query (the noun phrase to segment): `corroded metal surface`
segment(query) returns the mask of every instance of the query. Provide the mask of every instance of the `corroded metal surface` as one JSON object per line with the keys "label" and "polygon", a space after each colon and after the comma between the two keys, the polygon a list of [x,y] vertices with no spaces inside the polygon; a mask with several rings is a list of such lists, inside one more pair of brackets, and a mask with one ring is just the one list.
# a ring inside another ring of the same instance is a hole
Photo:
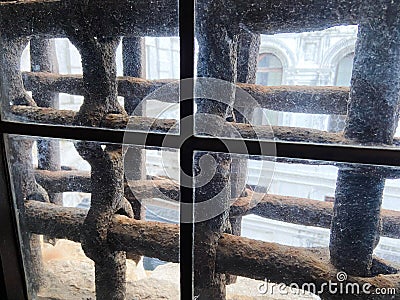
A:
{"label": "corroded metal surface", "polygon": [[22,1],[0,2],[0,27],[5,34],[19,36],[42,35],[56,37],[66,37],[71,27],[71,20],[76,20],[84,14],[92,31],[95,35],[120,36],[170,36],[177,35],[178,29],[178,24],[177,1],[167,0],[145,1],[147,0],[133,1],[126,0],[86,1],[74,0],[52,1],[43,0],[41,1]]}
{"label": "corroded metal surface", "polygon": [[[336,269],[329,261],[328,248],[313,248],[293,247],[259,241],[227,234],[222,234],[218,241],[218,246],[216,250],[215,269],[222,273],[228,273],[251,278],[263,280],[267,277],[270,281],[282,282],[288,284],[314,283],[319,287],[330,280],[336,281],[336,275],[340,269]],[[108,234],[109,246],[121,250],[129,251],[174,262],[178,260],[179,229],[178,225],[141,221],[127,218],[123,216],[114,216]],[[50,204],[44,204],[29,200],[27,204],[27,214],[30,228],[33,232],[45,234],[60,238],[79,239],[76,235],[80,232],[80,227],[83,223],[86,211],[82,209],[61,207]],[[366,283],[371,284],[371,292],[380,287],[393,287],[400,293],[400,274],[395,274],[398,269],[388,266],[382,266],[382,261],[374,258],[374,264],[377,275],[365,278],[349,276],[348,281],[361,284]],[[381,299],[376,294],[366,295],[340,295],[336,298],[326,294],[327,299],[366,299],[370,300]]]}
{"label": "corroded metal surface", "polygon": [[[393,143],[393,139],[399,120],[400,68],[398,68],[400,61],[400,55],[398,50],[400,46],[400,3],[384,0],[378,1],[365,1],[360,12],[360,20],[350,92],[350,99],[344,135],[358,142],[373,144],[379,143],[389,145]],[[335,199],[334,214],[332,223],[330,249],[332,263],[351,274],[366,276],[370,274],[372,265],[372,254],[378,243],[381,229],[380,214],[385,180],[382,175],[370,169],[361,167],[343,168],[338,173]]]}
{"label": "corroded metal surface", "polygon": [[[35,72],[58,73],[58,64],[56,54],[55,42],[49,39],[31,38],[30,43],[31,70]],[[39,155],[38,160],[38,168],[41,169],[55,171],[60,169],[60,142],[53,140],[37,140],[37,147]],[[59,108],[59,96],[57,92],[44,90],[37,86],[32,89],[32,96],[35,100],[36,104],[41,107],[51,107],[57,109]],[[62,194],[53,194],[49,193],[50,202],[62,205]]]}
{"label": "corroded metal surface", "polygon": [[[121,145],[107,145],[103,150],[100,144],[83,141],[74,143],[78,152],[91,166],[91,184],[92,188],[90,209],[85,219],[81,234],[82,247],[86,255],[95,262],[96,299],[124,299],[126,291],[125,275],[126,271],[126,253],[122,251],[112,251],[106,246],[107,230],[113,215],[124,205],[123,190],[123,161]],[[75,116],[73,124],[83,126],[99,126],[108,113],[126,113],[117,101],[116,64],[115,56],[119,38],[98,38],[88,29],[84,32],[71,32],[71,40],[80,52],[82,58],[84,89],[84,101],[79,111]],[[85,28],[85,17],[75,19],[76,24],[81,28]]]}
{"label": "corroded metal surface", "polygon": [[[241,83],[238,78],[237,87],[252,96],[259,105],[263,108],[280,111],[291,112],[317,114],[334,114],[345,115],[347,112],[347,107],[349,96],[349,87],[315,86],[265,86],[248,83]],[[83,95],[83,86],[82,77],[78,75],[62,75],[43,73],[28,73],[23,73],[24,84],[27,90],[37,88],[46,91],[57,91],[72,94]],[[142,99],[161,87],[166,84],[173,84],[177,93],[178,91],[178,82],[171,80],[145,80],[140,78],[130,77],[118,77],[118,95],[126,97],[127,105],[131,105],[130,100],[133,91],[136,98]],[[250,110],[255,108],[250,107],[246,107],[246,103],[241,98],[235,99],[235,107],[247,108]],[[179,98],[177,94],[168,98],[164,98],[159,100],[174,103]],[[243,77],[249,76],[248,72],[245,70]],[[137,102],[137,99],[132,101],[132,105]],[[128,113],[134,110],[127,108]],[[238,75],[243,74],[238,69]],[[240,122],[240,118],[236,121]]]}
{"label": "corroded metal surface", "polygon": [[[238,198],[229,201],[234,204],[230,207],[230,217],[234,218],[250,214],[254,214],[263,217],[290,223],[317,227],[330,228],[333,214],[333,203],[302,198],[258,193],[246,190],[246,192]],[[77,191],[90,192],[90,174],[86,172],[67,171],[55,172],[36,170],[35,175],[36,180],[40,184],[48,191],[56,192]],[[125,184],[125,195],[127,198],[127,191],[132,189],[138,197],[143,199],[156,197],[171,200],[179,201],[179,185],[169,180],[139,180],[137,181],[130,181],[129,184]],[[382,231],[380,235],[393,238],[400,238],[400,212],[392,210],[383,209],[381,212],[382,224]],[[240,231],[240,227],[236,229]]]}

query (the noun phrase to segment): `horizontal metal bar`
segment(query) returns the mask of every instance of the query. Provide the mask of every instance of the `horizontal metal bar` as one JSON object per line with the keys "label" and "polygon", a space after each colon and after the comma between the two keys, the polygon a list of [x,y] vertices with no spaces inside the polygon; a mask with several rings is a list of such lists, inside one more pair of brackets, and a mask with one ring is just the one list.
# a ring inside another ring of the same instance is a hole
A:
{"label": "horizontal metal bar", "polygon": [[[178,35],[178,1],[168,0],[144,1],[119,1],[113,0],[88,2],[76,1],[56,1],[39,0],[35,1],[0,1],[0,25],[5,34],[12,35],[43,35],[66,36],[68,27],[72,27],[69,20],[75,20],[74,26],[79,21],[90,29],[95,35],[120,36],[128,35],[147,36]],[[300,32],[320,30],[334,26],[356,24],[360,16],[360,7],[363,1],[332,0],[328,2],[320,0],[316,1],[302,0],[292,2],[252,0],[253,1],[228,0],[222,1],[221,10],[209,13],[220,14],[225,14],[229,19],[233,29],[238,30],[240,26],[257,33],[271,34],[281,32]],[[231,7],[230,11],[224,8]]]}
{"label": "horizontal metal bar", "polygon": [[178,32],[178,8],[176,0],[157,0],[153,1],[141,0],[131,1],[127,0],[85,1],[74,0],[64,1],[35,0],[37,1],[0,1],[0,26],[3,34],[16,36],[21,35],[41,35],[57,37],[65,37],[69,31],[80,27],[91,31],[96,36],[176,36]]}
{"label": "horizontal metal bar", "polygon": [[[241,147],[229,147],[236,149],[246,149],[246,152],[240,152],[237,154],[258,155],[262,155],[261,149],[270,149],[272,145],[276,147],[276,156],[281,157],[305,159],[366,164],[396,166],[400,166],[400,149],[394,148],[387,148],[341,145],[333,145],[272,141],[242,140],[237,140]],[[124,131],[94,128],[69,127],[57,125],[29,124],[0,121],[0,131],[4,133],[42,137],[94,141],[105,143],[124,143]],[[129,140],[129,144],[135,144],[134,137],[137,136],[137,140],[140,141],[146,140],[146,146],[179,148],[180,144],[180,140],[179,136],[156,133],[148,133],[134,132]],[[211,137],[199,137],[195,136],[190,138],[190,143],[186,143],[194,150],[200,151],[227,152],[227,145],[234,144],[236,140]],[[163,140],[168,136],[167,143]]]}
{"label": "horizontal metal bar", "polygon": [[[330,229],[333,213],[333,202],[328,202],[296,197],[257,193],[249,191],[247,191],[248,195],[245,197],[238,198],[236,202],[231,206],[231,215],[243,216],[244,215],[254,214],[266,218],[299,225],[320,227]],[[381,211],[382,225],[381,237],[382,236],[398,239],[400,238],[400,212],[398,211],[384,209]]]}
{"label": "horizontal metal bar", "polygon": [[[345,115],[347,112],[347,105],[350,91],[348,87],[324,86],[320,87],[306,86],[265,86],[254,84],[237,83],[237,87],[242,90],[236,97],[234,107],[247,107],[249,99],[247,96],[251,96],[260,107],[278,111],[314,114],[334,114]],[[179,81],[175,80],[147,80],[139,78],[129,77],[118,77],[118,95],[127,97],[131,96],[134,90],[135,97],[143,99],[150,94],[164,86],[162,98],[159,94],[155,99],[162,101],[173,103],[177,103],[179,96]],[[80,95],[84,95],[84,87],[81,75],[64,75],[41,72],[23,72],[24,85],[27,90],[35,90],[68,93],[69,94]],[[249,107],[254,110],[257,107]],[[169,96],[164,94],[169,92]],[[168,84],[168,88],[164,87]]]}
{"label": "horizontal metal bar", "polygon": [[[32,124],[26,123],[17,123],[5,121],[0,121],[0,128],[1,133],[32,136],[43,138],[57,138],[62,139],[83,140],[104,143],[124,143],[124,131],[98,128],[78,127],[71,127],[59,125]],[[138,141],[146,141],[146,145],[152,147],[163,147],[163,140],[166,134],[162,134],[138,132],[135,132],[131,135],[133,141],[136,137]]]}
{"label": "horizontal metal bar", "polygon": [[[232,204],[230,214],[232,216],[241,216],[251,214],[255,214],[267,218],[300,225],[330,228],[333,211],[333,203],[296,197],[259,193],[246,190],[247,195],[236,199],[231,199]],[[75,171],[54,171],[36,170],[35,175],[36,181],[48,192],[56,193],[63,192],[91,192],[91,181],[89,172]],[[178,184],[169,179],[158,179],[156,180],[137,180],[126,183],[124,188],[126,196],[131,191],[136,199],[158,198],[170,201],[179,201],[180,188]],[[393,238],[400,238],[400,211],[384,210],[381,211],[382,225],[382,231],[380,235]]]}

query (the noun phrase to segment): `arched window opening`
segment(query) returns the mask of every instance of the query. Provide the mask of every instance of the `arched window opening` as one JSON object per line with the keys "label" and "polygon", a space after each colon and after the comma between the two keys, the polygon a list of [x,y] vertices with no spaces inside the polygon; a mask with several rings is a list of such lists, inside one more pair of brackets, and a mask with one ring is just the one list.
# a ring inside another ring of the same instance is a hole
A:
{"label": "arched window opening", "polygon": [[258,64],[257,69],[256,83],[259,84],[269,86],[276,86],[282,84],[282,80],[283,68],[281,60],[275,55],[271,53],[265,53],[260,55]]}
{"label": "arched window opening", "polygon": [[350,86],[351,82],[351,76],[353,67],[354,53],[350,53],[341,59],[338,64],[336,68],[336,72],[335,83],[336,86]]}
{"label": "arched window opening", "polygon": [[[353,67],[354,53],[349,53],[340,60],[336,68],[335,83],[334,81],[335,86],[351,86],[351,81],[352,71]],[[332,132],[340,132],[344,130],[346,116],[332,115],[329,118],[327,131]]]}

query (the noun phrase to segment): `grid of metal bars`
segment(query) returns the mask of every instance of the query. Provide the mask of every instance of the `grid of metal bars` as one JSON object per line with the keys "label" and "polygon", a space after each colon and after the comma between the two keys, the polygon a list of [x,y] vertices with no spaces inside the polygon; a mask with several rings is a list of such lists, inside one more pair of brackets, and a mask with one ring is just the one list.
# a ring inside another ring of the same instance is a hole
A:
{"label": "grid of metal bars", "polygon": [[[234,83],[238,77],[250,83],[254,80],[254,53],[242,53],[238,58],[242,65],[251,66],[246,74],[239,74],[231,58],[249,44],[257,44],[257,34],[285,31],[301,31],[325,28],[333,25],[356,24],[360,26],[349,112],[349,121],[345,133],[345,138],[364,143],[393,144],[393,124],[397,124],[399,76],[396,72],[398,39],[397,34],[399,5],[384,0],[365,3],[361,1],[338,1],[290,4],[231,1],[197,1],[197,38],[200,44],[200,62],[198,75],[220,78]],[[36,104],[25,95],[20,72],[14,68],[29,35],[68,36],[81,52],[84,66],[83,89],[85,101],[79,113],[71,117],[73,125],[97,126],[111,113],[119,113],[123,119],[130,108],[119,108],[116,101],[117,82],[115,78],[115,50],[119,36],[170,35],[177,33],[178,23],[181,42],[181,78],[191,78],[194,73],[194,3],[180,2],[178,22],[176,3],[140,1],[133,7],[130,1],[79,4],[75,1],[13,1],[0,3],[2,44],[8,46],[2,55],[2,64],[11,66],[10,70],[2,70],[9,81],[2,84],[10,91],[2,96],[17,105],[31,106]],[[379,234],[380,196],[384,179],[394,177],[392,170],[345,167],[340,169],[336,199],[332,223],[331,260],[335,267],[324,261],[319,265],[317,260],[328,257],[326,253],[319,254],[286,247],[277,249],[272,245],[225,234],[229,213],[198,224],[194,227],[195,255],[194,267],[195,277],[194,293],[202,299],[225,299],[224,286],[230,274],[262,279],[267,269],[276,281],[313,282],[321,284],[331,278],[337,270],[346,270],[355,282],[369,282],[375,287],[382,286],[381,278],[385,278],[384,283],[399,288],[399,276],[392,267],[381,264],[379,270],[391,275],[371,276],[372,250]],[[124,299],[124,261],[125,251],[159,257],[176,262],[177,228],[165,226],[159,239],[145,241],[161,247],[157,253],[149,253],[151,247],[129,246],[143,237],[135,236],[135,229],[154,230],[155,225],[133,220],[125,231],[113,216],[116,210],[123,209],[128,216],[133,217],[133,213],[122,199],[123,186],[120,147],[108,145],[104,152],[89,141],[110,142],[122,142],[123,133],[92,128],[67,128],[62,126],[28,125],[1,120],[3,133],[69,138],[87,141],[78,144],[78,151],[92,166],[92,206],[87,217],[77,210],[69,212],[73,218],[73,223],[54,223],[42,213],[65,214],[61,207],[51,207],[30,201],[18,204],[25,210],[27,224],[33,234],[26,237],[26,243],[35,233],[81,241],[86,254],[96,262],[96,292],[101,299]],[[287,157],[381,164],[400,166],[399,154],[393,149],[365,149],[340,146],[310,145],[277,142],[277,157]],[[235,144],[233,140],[194,136],[194,131],[180,148],[181,171],[194,177],[192,156],[197,161],[201,154],[194,151],[223,152],[214,156],[217,161],[230,163],[226,145]],[[181,224],[181,275],[182,299],[190,299],[193,294],[191,286],[193,224]],[[358,193],[365,193],[357,207],[369,216],[360,219],[347,208],[348,201],[357,186],[363,187]],[[192,189],[193,183],[182,183],[180,190],[182,202],[194,203],[201,200],[202,191]],[[11,266],[16,264],[16,251],[7,255],[2,245],[2,259],[7,285],[11,287],[10,278],[16,275]],[[137,66],[141,56],[135,57],[131,53],[139,53],[140,37],[125,42],[127,56],[134,61],[125,63]],[[365,225],[360,244],[349,244],[349,236],[339,234],[361,223]],[[175,146],[162,144],[165,134],[143,134],[139,132],[134,134],[140,141],[145,138],[148,146]],[[183,101],[180,108],[180,119],[188,118],[193,126],[194,101]],[[247,147],[246,154],[260,155],[262,147],[271,142],[244,140]],[[51,100],[39,106],[55,105],[51,91],[37,90],[36,98]],[[216,113],[224,110],[201,100],[197,110]],[[8,225],[13,223],[9,204],[2,202],[2,213]],[[19,192],[26,197],[31,196],[35,179],[28,173],[28,190]],[[243,23],[254,33],[239,42],[238,37],[246,35],[236,26]],[[37,39],[34,47],[41,56],[46,52],[45,40]],[[230,18],[220,20],[222,32],[215,28],[216,16],[236,17],[233,27]],[[30,142],[24,141],[12,146],[29,152]],[[6,226],[3,233],[9,241],[15,240],[12,230]],[[294,251],[296,264],[302,274],[294,273],[290,265]],[[213,185],[226,185],[229,179],[222,177],[214,179]],[[380,105],[371,107],[365,99],[378,99]],[[272,254],[288,259],[287,264],[274,260]],[[182,97],[193,96],[193,85]],[[110,190],[100,191],[106,181],[110,186]],[[209,258],[202,255],[204,249],[213,254]],[[141,17],[143,11],[152,13],[152,17]],[[132,71],[131,76],[141,77],[139,70]],[[37,16],[44,11],[46,15],[45,21]],[[57,165],[57,157],[46,160]],[[63,226],[72,229],[61,235]],[[41,60],[43,71],[50,68]],[[309,270],[316,263],[321,269]],[[376,47],[377,32],[382,33]],[[388,16],[379,12],[395,11]],[[5,111],[16,109],[3,105]],[[20,292],[7,289],[12,295]],[[21,162],[27,163],[22,153]],[[231,54],[221,57],[220,52]],[[104,35],[111,37],[96,38]]]}

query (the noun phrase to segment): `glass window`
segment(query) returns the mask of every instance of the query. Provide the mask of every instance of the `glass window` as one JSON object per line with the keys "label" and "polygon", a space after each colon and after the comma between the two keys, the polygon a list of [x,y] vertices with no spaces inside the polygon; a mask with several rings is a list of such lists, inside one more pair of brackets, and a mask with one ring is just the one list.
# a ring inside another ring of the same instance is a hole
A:
{"label": "glass window", "polygon": [[[169,95],[162,100],[152,92],[179,78],[179,39],[174,29],[175,15],[171,14],[157,20],[161,23],[171,23],[170,28],[142,33],[128,33],[133,30],[120,23],[110,37],[99,38],[97,33],[80,34],[76,37],[73,31],[67,33],[59,24],[53,24],[55,34],[46,34],[45,40],[41,34],[33,35],[29,38],[24,38],[25,32],[16,37],[5,37],[0,41],[3,45],[4,64],[11,67],[7,69],[2,68],[2,78],[4,78],[0,100],[2,108],[1,118],[12,122],[48,124],[64,126],[95,127],[119,130],[147,130],[134,125],[141,122],[129,122],[128,117],[147,116],[150,124],[159,119],[166,119],[174,123],[179,113],[179,100],[177,83],[170,87],[164,87],[163,94],[168,89]],[[86,108],[98,100],[90,98],[101,99],[108,108],[102,113]],[[97,20],[78,25],[85,28],[83,32],[91,31],[86,27],[98,27]],[[92,117],[80,119],[79,114],[80,109],[91,111]],[[108,89],[103,91],[94,83],[100,81],[108,85]],[[94,56],[95,51],[108,53],[104,56]],[[87,66],[106,64],[107,68]],[[164,37],[160,32],[166,29],[168,37]],[[41,7],[45,16],[49,7]],[[135,10],[134,6],[124,8],[128,11]],[[92,78],[91,82],[86,82],[86,78]],[[110,114],[120,116],[113,118]],[[131,95],[135,90],[135,97]]]}
{"label": "glass window", "polygon": [[1,102],[0,137],[0,263],[9,299],[180,299],[211,300],[272,298],[287,299],[358,299],[395,298],[400,293],[399,266],[400,217],[398,184],[400,179],[400,140],[394,135],[398,126],[400,99],[400,51],[400,3],[396,1],[311,1],[235,1],[233,5],[223,1],[196,0],[118,1],[71,1],[28,0],[24,1],[0,1],[0,98]]}
{"label": "glass window", "polygon": [[[162,148],[147,149],[134,146],[55,139],[39,139],[27,136],[9,135],[7,141],[8,151],[7,155],[13,187],[14,200],[13,204],[17,212],[21,249],[28,289],[29,298],[34,299],[36,294],[42,298],[73,299],[93,299],[100,294],[106,298],[107,293],[116,293],[126,289],[126,299],[156,298],[161,291],[169,299],[179,299],[180,292],[179,277],[179,227],[173,224],[179,223],[179,173],[176,169],[178,158],[178,152],[170,149]],[[135,248],[133,244],[140,245],[140,236],[151,232],[158,226],[169,232],[153,232],[160,238],[159,242],[164,243],[164,238],[170,238],[169,248],[162,249],[158,246],[149,251],[147,247]],[[109,230],[106,239],[97,235],[105,205],[113,217],[110,221],[115,229],[116,236]],[[84,160],[80,154],[89,148],[94,152],[95,148],[105,156],[100,160],[94,161],[87,155]],[[113,280],[116,291],[109,286],[109,291],[101,290],[101,280]],[[45,150],[52,150],[52,156],[46,156]],[[124,226],[126,235],[118,236]],[[85,227],[87,232],[85,236],[81,230]],[[142,233],[135,237],[136,229]],[[100,246],[95,252],[91,250]],[[101,252],[99,248],[108,249]]]}
{"label": "glass window", "polygon": [[[314,280],[308,285],[297,283],[321,269],[329,269],[329,251],[333,263],[341,264],[342,269],[336,273],[342,275],[369,269],[371,279],[375,276],[389,277],[397,272],[395,267],[400,261],[400,233],[392,224],[400,219],[400,199],[395,199],[399,181],[396,174],[400,169],[396,167],[323,161],[232,154],[228,157],[224,154],[212,152],[194,152],[194,171],[199,180],[195,180],[196,194],[194,214],[198,219],[195,224],[194,257],[195,267],[194,271],[195,289],[202,290],[207,279],[200,276],[204,270],[199,266],[204,260],[204,249],[211,246],[216,229],[211,230],[207,226],[221,226],[221,236],[217,258],[219,270],[225,271],[230,284],[226,286],[227,298],[246,297],[253,299],[270,296],[285,299],[323,299],[329,292]],[[214,175],[206,185],[201,180],[205,174],[198,168],[199,158],[205,156],[220,161],[220,168],[214,168]],[[224,177],[226,166],[223,160],[231,160],[230,177],[236,179],[229,182]],[[382,270],[369,267],[383,261]],[[223,215],[224,200],[230,214]],[[295,263],[301,256],[302,264]],[[236,198],[232,191],[240,192]],[[294,275],[299,270],[300,279]],[[206,211],[203,207],[204,203],[208,203]],[[364,278],[357,283],[362,286]],[[208,222],[203,220],[207,214]],[[344,289],[347,281],[343,279]]]}

